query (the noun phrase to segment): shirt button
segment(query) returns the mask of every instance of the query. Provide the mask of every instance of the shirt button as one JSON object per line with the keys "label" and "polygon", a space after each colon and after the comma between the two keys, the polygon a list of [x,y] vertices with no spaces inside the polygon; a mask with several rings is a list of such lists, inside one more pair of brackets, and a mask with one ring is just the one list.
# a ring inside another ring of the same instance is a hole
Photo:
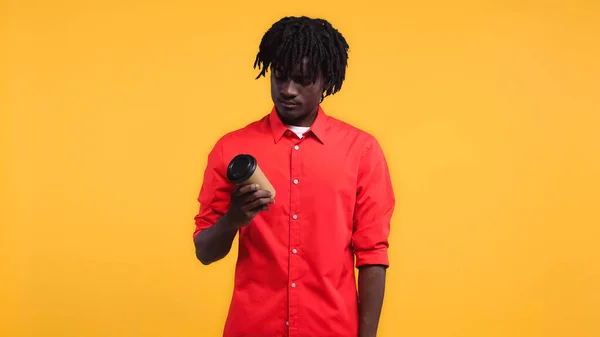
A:
{"label": "shirt button", "polygon": [[292,253],[295,254],[297,253],[297,249],[293,248],[295,249],[292,249]]}
{"label": "shirt button", "polygon": [[293,182],[294,184],[298,184],[299,180],[298,182],[298,179],[294,179]]}
{"label": "shirt button", "polygon": [[299,146],[297,145],[295,145],[294,148],[295,150],[299,150]]}
{"label": "shirt button", "polygon": [[285,322],[286,326],[289,326],[289,321],[287,321]]}
{"label": "shirt button", "polygon": [[292,288],[295,288],[296,286],[295,282],[294,284],[293,282],[291,285]]}
{"label": "shirt button", "polygon": [[297,219],[298,217],[295,213],[292,217],[293,219]]}

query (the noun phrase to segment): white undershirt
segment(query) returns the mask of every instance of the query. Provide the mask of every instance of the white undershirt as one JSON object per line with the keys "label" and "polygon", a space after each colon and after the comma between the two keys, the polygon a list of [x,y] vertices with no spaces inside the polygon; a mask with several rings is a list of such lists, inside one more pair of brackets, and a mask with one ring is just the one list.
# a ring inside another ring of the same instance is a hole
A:
{"label": "white undershirt", "polygon": [[288,129],[295,133],[301,140],[303,138],[303,134],[307,132],[310,128],[311,127],[303,127],[290,125],[286,125]]}

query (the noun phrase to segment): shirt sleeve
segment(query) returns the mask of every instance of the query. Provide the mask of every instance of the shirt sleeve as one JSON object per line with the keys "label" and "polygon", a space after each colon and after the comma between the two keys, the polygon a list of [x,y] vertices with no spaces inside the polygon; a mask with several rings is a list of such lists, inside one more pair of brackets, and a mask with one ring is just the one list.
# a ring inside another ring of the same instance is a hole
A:
{"label": "shirt sleeve", "polygon": [[356,268],[366,265],[383,265],[389,268],[388,251],[388,238],[390,230],[390,223],[395,205],[395,199],[387,163],[383,152],[378,142],[373,138],[364,148],[359,168],[357,186],[357,196],[354,214],[352,244],[356,259]]}
{"label": "shirt sleeve", "polygon": [[230,195],[234,188],[227,179],[226,174],[226,166],[223,159],[223,149],[222,138],[215,145],[209,154],[203,180],[198,199],[199,204],[199,211],[195,218],[195,230],[193,234],[194,238],[203,230],[215,224],[220,217],[227,211],[230,201]]}

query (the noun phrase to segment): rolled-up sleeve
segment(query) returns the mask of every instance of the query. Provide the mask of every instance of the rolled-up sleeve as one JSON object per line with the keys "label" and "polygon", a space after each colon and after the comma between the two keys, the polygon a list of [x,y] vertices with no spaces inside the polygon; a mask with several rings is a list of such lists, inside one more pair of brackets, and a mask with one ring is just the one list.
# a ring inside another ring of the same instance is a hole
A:
{"label": "rolled-up sleeve", "polygon": [[203,230],[215,224],[220,217],[226,212],[229,206],[230,198],[230,194],[234,188],[229,182],[226,177],[226,166],[223,159],[223,140],[219,139],[209,154],[205,170],[202,184],[198,198],[199,206],[199,211],[195,218],[195,229],[193,235],[194,238]]}
{"label": "rolled-up sleeve", "polygon": [[388,240],[390,229],[390,223],[395,205],[395,199],[388,167],[383,151],[376,139],[372,138],[364,148],[360,163],[357,182],[357,195],[353,223],[352,245],[355,255],[357,268],[366,265],[383,265],[389,268],[388,249],[389,245]]}

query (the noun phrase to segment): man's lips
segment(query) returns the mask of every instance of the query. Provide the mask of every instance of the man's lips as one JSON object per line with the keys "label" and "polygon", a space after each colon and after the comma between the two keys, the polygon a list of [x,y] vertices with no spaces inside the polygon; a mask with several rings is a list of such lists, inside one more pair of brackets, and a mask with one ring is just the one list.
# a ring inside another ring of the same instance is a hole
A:
{"label": "man's lips", "polygon": [[290,108],[298,106],[299,104],[295,102],[287,100],[281,100],[279,101],[282,106]]}

